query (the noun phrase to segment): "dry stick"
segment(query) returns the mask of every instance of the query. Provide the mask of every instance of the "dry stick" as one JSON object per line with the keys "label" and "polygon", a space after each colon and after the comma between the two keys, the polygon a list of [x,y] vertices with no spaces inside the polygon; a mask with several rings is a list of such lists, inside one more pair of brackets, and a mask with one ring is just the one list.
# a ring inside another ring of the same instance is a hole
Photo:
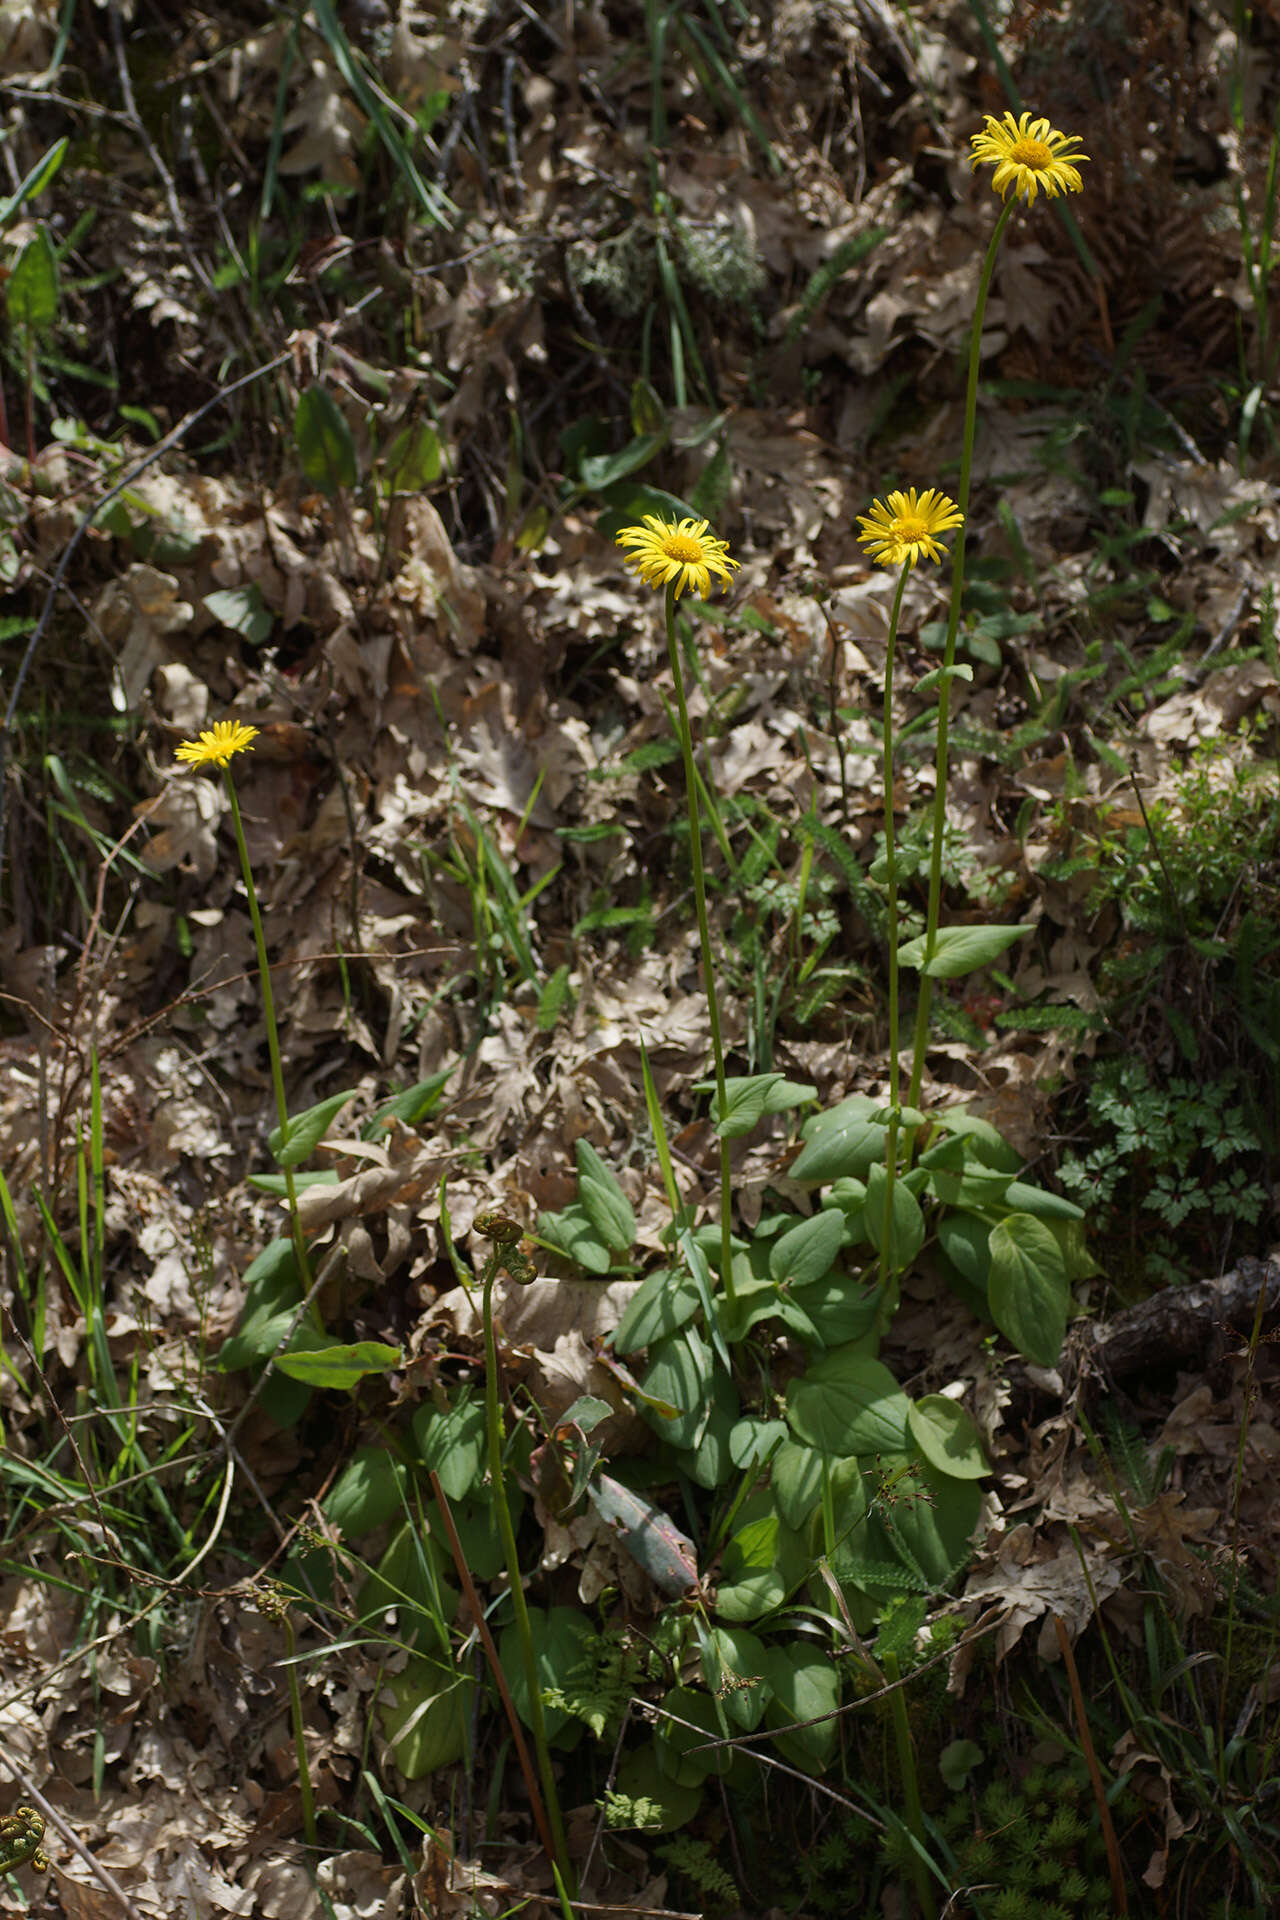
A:
{"label": "dry stick", "polygon": [[19,1764],[0,1747],[0,1762],[19,1786],[23,1794],[57,1830],[70,1849],[86,1864],[99,1882],[119,1904],[127,1920],[142,1920],[142,1916],[114,1877],[83,1844],[62,1816],[42,1794]]}
{"label": "dry stick", "polygon": [[1117,1915],[1126,1916],[1129,1910],[1120,1851],[1089,1726],[1078,1673],[1070,1640],[1061,1617],[1055,1612],[1052,1616],[1059,1647],[1066,1669],[1081,1743],[1090,1777],[1106,1848],[1113,1901]]}
{"label": "dry stick", "polygon": [[287,350],[219,391],[189,414],[125,473],[82,517],[62,553],[42,609],[22,656],[0,730],[0,879],[3,875],[7,821],[7,788],[6,773],[10,733],[25,680],[37,650],[49,626],[55,602],[78,545],[100,512],[130,487],[155,462],[178,445],[194,425],[232,395],[286,364],[293,355]]}
{"label": "dry stick", "polygon": [[448,1501],[435,1470],[430,1469],[429,1477],[447,1535],[458,1576],[469,1604],[507,1716],[541,1842],[548,1860],[554,1861],[557,1857],[546,1812],[537,1777],[494,1641],[463,1553]]}

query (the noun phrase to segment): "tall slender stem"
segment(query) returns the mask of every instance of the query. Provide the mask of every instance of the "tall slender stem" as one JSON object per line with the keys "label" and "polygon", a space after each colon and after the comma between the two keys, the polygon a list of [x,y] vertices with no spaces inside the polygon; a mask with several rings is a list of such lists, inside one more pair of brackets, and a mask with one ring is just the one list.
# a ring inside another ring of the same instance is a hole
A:
{"label": "tall slender stem", "polygon": [[318,1844],[314,1790],[310,1774],[299,1680],[295,1659],[295,1637],[291,1618],[286,1605],[281,1615],[287,1646],[286,1670],[295,1742],[299,1790],[304,1833],[307,1844],[313,1848]]}
{"label": "tall slender stem", "polygon": [[486,1420],[490,1486],[507,1567],[514,1620],[525,1670],[530,1723],[544,1802],[554,1848],[554,1862],[567,1884],[572,1883],[572,1872],[554,1775],[551,1764],[541,1694],[541,1685],[503,1473],[502,1448],[504,1431],[500,1401],[497,1346],[492,1307],[493,1284],[504,1253],[501,1244],[492,1249],[482,1276],[482,1313],[486,1361]]}
{"label": "tall slender stem", "polygon": [[[666,586],[665,605],[667,641],[677,703],[678,723],[684,766],[690,842],[690,855],[706,997],[711,1033],[719,1120],[727,1115],[727,1096],[721,1023],[707,909],[698,796],[698,779],[693,756],[691,732],[676,632],[676,583],[672,581]],[[731,1173],[729,1140],[720,1136],[720,1198],[721,1278],[729,1305],[736,1306],[736,1289],[732,1271],[731,1217]]]}
{"label": "tall slender stem", "polygon": [[[223,770],[254,937],[272,1080],[282,1145],[288,1138],[288,1114],[270,968],[262,920],[234,780],[228,765]],[[304,1297],[312,1288],[309,1262],[298,1210],[297,1193],[292,1167],[282,1167],[299,1279]]]}
{"label": "tall slender stem", "polygon": [[900,1114],[898,915],[894,781],[893,681],[897,636],[904,591],[912,563],[909,559],[902,567],[891,612],[884,671],[882,728],[885,858],[887,897],[889,1063],[889,1100],[890,1114],[887,1141],[885,1211],[880,1258],[880,1285],[887,1284],[893,1235],[893,1207],[896,1184]]}
{"label": "tall slender stem", "polygon": [[990,284],[1000,241],[1017,202],[1015,197],[1007,201],[994,228],[983,265],[972,324],[961,464],[957,504],[965,518],[958,529],[953,554],[952,589],[937,712],[935,763],[936,768],[924,957],[916,1015],[912,1068],[907,1104],[918,1105],[928,1039],[932,984],[927,968],[935,949],[940,915],[942,872],[947,801],[950,695],[964,585],[966,532],[975,427],[982,327]]}

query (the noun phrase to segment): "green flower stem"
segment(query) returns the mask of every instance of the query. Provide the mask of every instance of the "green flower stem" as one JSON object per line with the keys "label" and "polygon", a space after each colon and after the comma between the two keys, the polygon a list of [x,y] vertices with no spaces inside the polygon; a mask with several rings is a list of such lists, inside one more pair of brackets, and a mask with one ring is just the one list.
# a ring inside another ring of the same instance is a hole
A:
{"label": "green flower stem", "polygon": [[[666,587],[665,606],[667,640],[678,711],[678,728],[683,756],[690,835],[690,853],[706,995],[712,1040],[718,1116],[722,1119],[727,1115],[727,1095],[722,1034],[706,901],[698,794],[698,777],[694,761],[689,717],[676,633],[676,581],[669,582]],[[721,1277],[729,1307],[736,1307],[736,1289],[732,1271],[731,1225],[731,1173],[729,1140],[720,1136],[720,1185]]]}
{"label": "green flower stem", "polygon": [[887,1284],[892,1243],[893,1205],[896,1185],[900,1115],[898,912],[894,787],[893,679],[898,628],[905,588],[912,564],[909,559],[902,567],[891,611],[884,672],[882,730],[885,855],[887,898],[889,1062],[889,1100],[890,1114],[887,1142],[885,1211],[880,1260],[880,1284]]}
{"label": "green flower stem", "polygon": [[937,1905],[925,1858],[926,1836],[914,1749],[897,1656],[887,1653],[881,1661],[885,1675],[892,1686],[890,1705],[895,1745],[901,1776],[907,1829],[918,1844],[913,1856],[911,1870],[921,1911],[926,1920],[935,1920]]}
{"label": "green flower stem", "polygon": [[507,1566],[515,1626],[520,1645],[529,1700],[530,1725],[544,1801],[554,1849],[554,1865],[567,1885],[574,1884],[547,1738],[541,1688],[504,1477],[502,1455],[504,1431],[500,1404],[498,1359],[492,1307],[493,1284],[504,1253],[501,1245],[493,1247],[482,1275],[482,1313],[486,1362],[486,1417],[489,1475],[494,1505]]}
{"label": "green flower stem", "polygon": [[[255,944],[272,1079],[282,1143],[288,1138],[288,1115],[270,969],[261,915],[244,833],[235,784],[229,766],[223,766],[224,778],[249,908]],[[312,1285],[308,1256],[298,1211],[297,1193],[292,1168],[285,1166],[283,1172],[298,1274],[304,1297],[309,1293]]]}
{"label": "green flower stem", "polygon": [[907,1104],[918,1106],[928,1039],[932,984],[927,968],[935,950],[940,914],[942,871],[947,800],[950,694],[963,593],[966,534],[976,413],[982,327],[991,279],[1001,239],[1017,203],[1016,197],[1007,200],[993,231],[982,269],[972,325],[961,464],[957,504],[965,519],[958,528],[953,553],[952,590],[937,711],[936,768],[924,957],[916,1015],[912,1068]]}

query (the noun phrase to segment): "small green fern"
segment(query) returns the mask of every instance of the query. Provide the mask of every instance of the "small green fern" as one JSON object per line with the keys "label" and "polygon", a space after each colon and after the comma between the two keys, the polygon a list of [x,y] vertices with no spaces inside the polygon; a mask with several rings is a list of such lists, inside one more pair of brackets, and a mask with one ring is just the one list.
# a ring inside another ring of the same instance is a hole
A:
{"label": "small green fern", "polygon": [[709,1846],[704,1841],[680,1832],[658,1850],[670,1867],[689,1881],[708,1899],[727,1905],[739,1905],[741,1897],[735,1882],[719,1863]]}

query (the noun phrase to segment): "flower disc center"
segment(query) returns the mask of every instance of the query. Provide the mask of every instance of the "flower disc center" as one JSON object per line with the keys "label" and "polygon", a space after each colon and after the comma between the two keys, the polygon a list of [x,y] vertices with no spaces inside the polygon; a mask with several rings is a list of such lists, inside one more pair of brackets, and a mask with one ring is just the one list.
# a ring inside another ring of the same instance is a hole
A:
{"label": "flower disc center", "polygon": [[894,536],[906,545],[918,545],[930,536],[930,528],[924,520],[919,518],[898,518],[894,520],[892,529]]}
{"label": "flower disc center", "polygon": [[683,534],[672,533],[663,541],[663,551],[669,559],[686,564],[701,564],[705,558],[703,546],[700,540]]}
{"label": "flower disc center", "polygon": [[1037,170],[1043,170],[1053,165],[1053,155],[1049,146],[1042,141],[1029,137],[1024,137],[1017,140],[1010,150],[1009,158],[1015,163]]}

